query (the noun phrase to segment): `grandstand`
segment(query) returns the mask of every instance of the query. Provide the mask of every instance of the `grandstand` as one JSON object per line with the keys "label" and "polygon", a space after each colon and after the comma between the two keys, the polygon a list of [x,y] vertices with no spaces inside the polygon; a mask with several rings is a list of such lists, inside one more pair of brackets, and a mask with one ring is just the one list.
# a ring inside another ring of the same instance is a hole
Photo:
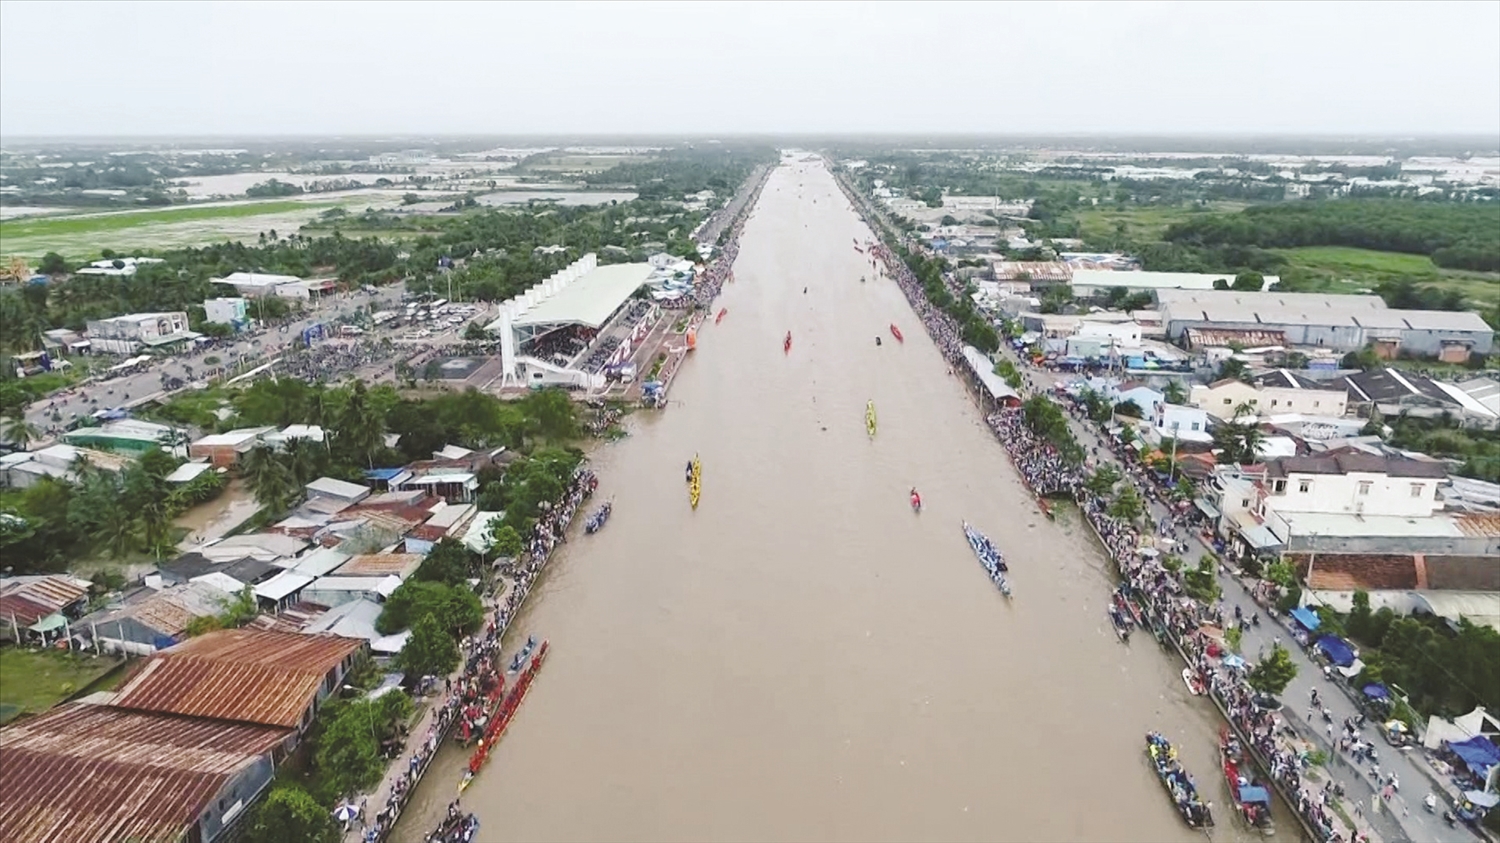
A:
{"label": "grandstand", "polygon": [[500,305],[500,316],[485,328],[501,340],[502,387],[553,385],[593,390],[605,385],[604,369],[628,357],[643,333],[641,323],[654,308],[648,302],[632,301],[632,294],[648,281],[654,270],[650,264],[622,264],[599,266],[592,252],[522,294]]}

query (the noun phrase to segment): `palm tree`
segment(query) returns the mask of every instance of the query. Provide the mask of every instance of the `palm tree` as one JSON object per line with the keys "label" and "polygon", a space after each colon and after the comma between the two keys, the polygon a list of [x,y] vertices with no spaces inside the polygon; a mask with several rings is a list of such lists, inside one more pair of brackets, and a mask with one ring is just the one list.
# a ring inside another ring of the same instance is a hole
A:
{"label": "palm tree", "polygon": [[1164,396],[1167,403],[1179,405],[1183,404],[1187,398],[1186,392],[1180,382],[1174,379],[1169,381],[1164,389]]}
{"label": "palm tree", "polygon": [[296,492],[298,485],[292,472],[268,446],[258,444],[246,454],[241,466],[241,471],[257,502],[266,508],[278,512],[283,511]]}
{"label": "palm tree", "polygon": [[23,409],[20,414],[4,419],[3,436],[10,443],[24,450],[29,442],[39,438],[39,432],[36,427],[26,420]]}

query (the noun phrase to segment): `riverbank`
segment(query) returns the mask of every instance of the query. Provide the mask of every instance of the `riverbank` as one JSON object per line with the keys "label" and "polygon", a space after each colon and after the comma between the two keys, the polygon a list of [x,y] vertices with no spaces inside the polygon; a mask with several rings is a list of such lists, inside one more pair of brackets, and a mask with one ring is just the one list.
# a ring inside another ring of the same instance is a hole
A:
{"label": "riverbank", "polygon": [[496,563],[500,572],[483,599],[486,607],[485,632],[464,640],[464,664],[444,679],[439,704],[425,706],[415,724],[411,725],[402,750],[375,788],[349,801],[359,806],[360,818],[345,831],[344,843],[385,843],[425,777],[444,742],[460,722],[467,690],[482,681],[488,665],[499,663],[503,638],[580,508],[597,486],[597,478],[587,469],[580,467],[564,497],[534,526],[521,556],[507,564]]}
{"label": "riverbank", "polygon": [[[1224,627],[1223,607],[1205,607],[1185,595],[1180,577],[1162,568],[1157,553],[1143,554],[1142,538],[1133,527],[1109,516],[1100,501],[1082,492],[1081,477],[1050,445],[1031,436],[1017,409],[988,415],[990,425],[1028,487],[1076,498],[1097,539],[1184,662],[1209,680],[1212,701],[1266,771],[1308,836],[1318,840],[1378,840],[1367,825],[1338,811],[1331,779],[1321,788],[1310,787],[1311,751],[1306,740],[1299,746],[1285,742],[1286,719],[1249,704],[1254,694],[1246,687],[1243,659],[1235,669],[1224,658],[1210,659],[1208,653],[1228,654],[1210,643],[1205,627]],[[896,281],[949,363],[964,374],[972,396],[988,395],[963,365],[962,346],[954,320],[928,302],[916,277],[884,244],[871,246],[872,255],[884,264],[882,274]],[[883,219],[841,178],[840,188],[872,229],[893,236]],[[1145,490],[1145,500],[1151,500],[1151,490]],[[1407,839],[1398,831],[1394,839]]]}

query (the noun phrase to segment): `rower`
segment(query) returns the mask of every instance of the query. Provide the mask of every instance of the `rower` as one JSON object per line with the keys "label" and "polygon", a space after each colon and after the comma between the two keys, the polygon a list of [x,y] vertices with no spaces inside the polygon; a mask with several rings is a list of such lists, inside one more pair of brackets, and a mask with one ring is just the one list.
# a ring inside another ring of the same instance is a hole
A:
{"label": "rower", "polygon": [[804,294],[806,294],[808,290],[808,288],[806,287],[804,287]]}
{"label": "rower", "polygon": [[875,344],[878,346],[882,345],[882,341],[881,337],[877,336],[875,339]]}

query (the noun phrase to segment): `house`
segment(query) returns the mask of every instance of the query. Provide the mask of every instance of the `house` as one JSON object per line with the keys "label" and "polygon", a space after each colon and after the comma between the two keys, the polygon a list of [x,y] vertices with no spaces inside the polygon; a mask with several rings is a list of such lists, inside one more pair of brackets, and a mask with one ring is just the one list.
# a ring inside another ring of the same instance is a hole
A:
{"label": "house", "polygon": [[1407,415],[1425,418],[1435,418],[1448,415],[1461,419],[1465,424],[1492,427],[1500,420],[1500,416],[1458,386],[1413,373],[1390,368],[1380,368],[1347,375],[1330,383],[1346,389],[1349,403],[1365,408],[1372,408],[1387,416]]}
{"label": "house", "polygon": [[235,629],[208,632],[155,655],[117,690],[111,704],[122,708],[277,727],[305,732],[321,702],[336,690],[366,644],[361,640],[325,635],[302,635],[257,630]]}
{"label": "house", "polygon": [[477,506],[472,504],[449,504],[439,502],[428,519],[409,533],[406,538],[406,548],[408,552],[422,554],[429,552],[435,543],[448,536],[462,536],[477,512]]}
{"label": "house", "polygon": [[58,443],[33,451],[21,451],[0,456],[0,486],[18,489],[28,488],[46,477],[72,482],[77,479],[74,469],[80,459],[96,468],[117,473],[128,465],[129,459],[116,454]]}
{"label": "house", "polygon": [[240,297],[255,298],[270,295],[277,295],[280,287],[300,284],[302,280],[296,276],[240,272],[235,272],[223,278],[211,278],[211,283],[225,284],[234,288]]}
{"label": "house", "polygon": [[1473,400],[1490,412],[1500,418],[1500,382],[1493,378],[1480,377],[1460,382],[1456,386]]}
{"label": "house", "polygon": [[307,602],[313,602],[334,608],[355,600],[365,599],[374,602],[384,602],[402,583],[401,578],[393,575],[380,576],[324,576],[302,590],[302,599]]}
{"label": "house", "polygon": [[178,585],[189,582],[198,581],[207,576],[214,575],[213,583],[231,593],[238,593],[246,587],[263,582],[282,570],[268,561],[251,557],[246,557],[224,562],[215,561],[197,552],[187,552],[171,561],[158,566],[157,571],[166,585]]}
{"label": "house", "polygon": [[90,582],[66,575],[40,575],[8,578],[0,578],[0,640],[7,639],[17,643],[26,639],[25,630],[45,638],[48,632],[66,628],[67,622],[77,619],[87,607]]}
{"label": "house", "polygon": [[1247,404],[1257,416],[1292,413],[1336,417],[1343,416],[1347,408],[1347,392],[1341,389],[1305,388],[1299,378],[1291,380],[1298,386],[1253,386],[1237,379],[1225,378],[1204,386],[1194,384],[1189,393],[1189,403],[1200,408],[1219,420],[1232,421],[1238,408]]}
{"label": "house", "polygon": [[1355,591],[1366,592],[1373,610],[1388,608],[1399,614],[1428,613],[1456,623],[1462,618],[1500,630],[1500,566],[1493,557],[1426,554],[1318,552],[1286,555],[1285,559],[1305,584],[1307,601],[1347,612],[1352,608]]}
{"label": "house", "polygon": [[262,435],[262,442],[275,450],[282,450],[288,442],[295,440],[305,440],[310,442],[321,443],[325,442],[325,431],[321,426],[300,424],[292,424],[278,431],[273,430]]}
{"label": "house", "polygon": [[372,653],[381,656],[392,656],[400,652],[410,636],[410,630],[387,636],[380,634],[374,626],[383,609],[382,605],[373,601],[361,598],[327,610],[307,624],[303,631],[308,634],[319,634],[324,633],[368,641]]}
{"label": "house", "polygon": [[203,304],[205,312],[205,322],[210,323],[231,325],[239,330],[248,324],[247,309],[247,299],[240,297],[219,297],[205,300]]}
{"label": "house", "polygon": [[190,458],[197,460],[206,460],[216,467],[226,468],[235,466],[244,455],[261,442],[265,435],[275,430],[273,426],[236,429],[223,433],[207,435],[190,443],[188,451]]}
{"label": "house", "polygon": [[182,432],[170,426],[129,418],[107,422],[97,427],[82,427],[63,433],[61,437],[65,443],[79,447],[110,451],[131,456],[137,456],[148,451],[162,449],[181,456],[185,449],[175,444],[184,438]]}
{"label": "house", "polygon": [[181,311],[132,314],[97,320],[90,320],[85,324],[91,350],[96,353],[113,354],[123,356],[138,354],[145,349],[159,349],[186,342],[202,335],[190,330],[187,313]]}
{"label": "house", "polygon": [[86,625],[95,643],[106,651],[145,655],[174,645],[183,635],[194,619],[218,616],[234,598],[232,594],[207,582],[192,582],[158,591],[150,588],[139,589],[126,595],[121,602],[80,620],[79,627]]}
{"label": "house", "polygon": [[0,793],[0,838],[11,843],[54,843],[61,841],[185,840],[201,843],[232,839],[235,825],[272,782],[276,760],[283,754],[294,731],[283,727],[209,719],[83,703],[71,703],[0,729]]}
{"label": "house", "polygon": [[1149,416],[1153,427],[1161,439],[1173,438],[1185,442],[1208,443],[1214,441],[1209,431],[1209,415],[1203,410],[1196,407],[1190,407],[1163,402],[1155,405],[1155,412]]}
{"label": "house", "polygon": [[353,556],[347,562],[330,572],[326,577],[365,577],[382,578],[393,575],[404,582],[418,568],[423,560],[423,555],[414,553],[378,553]]}
{"label": "house", "polygon": [[351,504],[356,504],[370,495],[370,489],[365,486],[327,477],[322,477],[306,485],[305,490],[309,498],[325,497]]}
{"label": "house", "polygon": [[92,262],[88,265],[75,271],[74,275],[112,277],[130,277],[134,275],[140,266],[163,263],[165,259],[144,257],[127,257],[123,258],[104,259]]}
{"label": "house", "polygon": [[1029,287],[1034,284],[1038,287],[1072,283],[1074,272],[1069,265],[1060,261],[1017,261],[1001,260],[992,262],[992,271],[995,282],[1025,282]]}
{"label": "house", "polygon": [[254,533],[227,537],[193,549],[214,562],[227,562],[242,558],[249,557],[269,562],[283,568],[290,567],[295,564],[291,560],[308,547],[309,543],[303,539],[276,533]]}
{"label": "house", "polygon": [[1165,395],[1161,392],[1141,384],[1122,384],[1118,387],[1107,390],[1104,394],[1117,405],[1125,403],[1134,403],[1141,411],[1141,417],[1147,419],[1153,418],[1158,406],[1166,403]]}
{"label": "house", "polygon": [[1378,354],[1392,359],[1402,351],[1453,362],[1465,362],[1472,353],[1489,354],[1493,348],[1494,331],[1477,313],[1461,311],[1390,310],[1379,296],[1300,293],[1159,289],[1156,294],[1169,337],[1176,339],[1192,328],[1283,331],[1288,344],[1348,352],[1372,345]]}

